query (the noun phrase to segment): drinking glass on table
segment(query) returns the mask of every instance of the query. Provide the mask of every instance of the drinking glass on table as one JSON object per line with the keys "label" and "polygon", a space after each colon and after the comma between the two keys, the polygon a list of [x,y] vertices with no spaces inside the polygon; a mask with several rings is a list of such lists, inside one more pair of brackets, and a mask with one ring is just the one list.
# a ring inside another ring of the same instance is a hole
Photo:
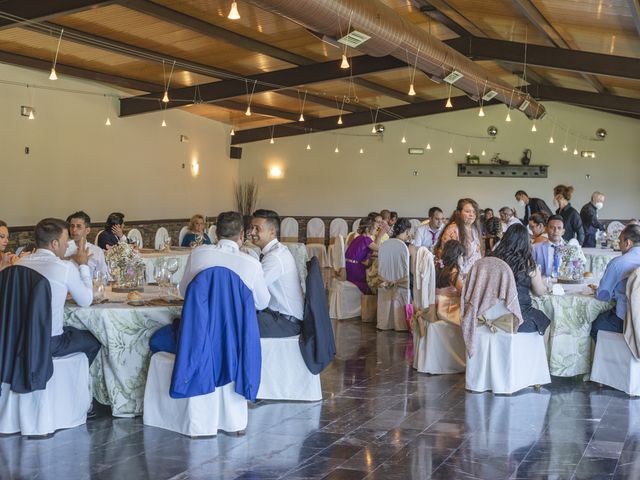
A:
{"label": "drinking glass on table", "polygon": [[168,272],[171,274],[171,278],[178,271],[179,267],[179,262],[177,258],[175,257],[171,257],[166,260],[166,264]]}
{"label": "drinking glass on table", "polygon": [[104,297],[105,294],[106,276],[101,272],[97,270],[93,272],[92,280],[93,288],[93,293],[94,301],[101,301]]}
{"label": "drinking glass on table", "polygon": [[166,288],[170,282],[170,275],[165,262],[157,264],[154,268],[154,278],[156,282],[160,288],[160,295]]}

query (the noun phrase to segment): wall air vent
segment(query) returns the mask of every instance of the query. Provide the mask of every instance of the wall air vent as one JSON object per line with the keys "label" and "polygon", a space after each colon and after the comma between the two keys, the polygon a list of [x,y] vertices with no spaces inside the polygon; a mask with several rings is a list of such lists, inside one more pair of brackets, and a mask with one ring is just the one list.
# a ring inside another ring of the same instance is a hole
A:
{"label": "wall air vent", "polygon": [[341,38],[337,41],[349,47],[355,48],[362,44],[371,38],[371,37],[361,32],[355,30]]}

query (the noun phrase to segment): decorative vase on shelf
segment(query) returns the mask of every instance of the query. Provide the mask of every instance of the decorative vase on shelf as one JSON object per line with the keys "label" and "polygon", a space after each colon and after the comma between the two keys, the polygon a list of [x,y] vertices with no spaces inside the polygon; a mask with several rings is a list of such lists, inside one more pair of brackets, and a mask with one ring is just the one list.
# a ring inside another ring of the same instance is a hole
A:
{"label": "decorative vase on shelf", "polygon": [[119,292],[144,291],[145,277],[146,267],[140,255],[131,245],[122,242],[111,247],[105,254],[105,258],[111,274],[114,280],[112,288],[112,292]]}

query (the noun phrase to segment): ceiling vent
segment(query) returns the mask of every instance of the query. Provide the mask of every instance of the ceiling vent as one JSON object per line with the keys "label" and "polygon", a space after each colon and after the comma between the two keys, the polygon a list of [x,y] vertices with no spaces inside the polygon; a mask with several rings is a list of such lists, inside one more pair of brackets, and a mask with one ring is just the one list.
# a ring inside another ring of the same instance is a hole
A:
{"label": "ceiling vent", "polygon": [[354,30],[337,41],[351,48],[355,48],[362,44],[371,38],[371,37],[363,33],[356,30]]}
{"label": "ceiling vent", "polygon": [[498,95],[498,92],[494,91],[495,90],[491,90],[485,94],[482,98],[485,101],[489,101],[491,100]]}
{"label": "ceiling vent", "polygon": [[451,73],[444,78],[444,81],[450,84],[453,84],[460,79],[463,78],[464,75],[456,70],[453,70]]}

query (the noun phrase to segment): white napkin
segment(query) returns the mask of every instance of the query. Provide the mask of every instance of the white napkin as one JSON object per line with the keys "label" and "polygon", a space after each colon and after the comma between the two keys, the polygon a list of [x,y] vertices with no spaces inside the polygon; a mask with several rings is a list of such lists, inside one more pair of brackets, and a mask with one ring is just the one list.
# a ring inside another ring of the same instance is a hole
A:
{"label": "white napkin", "polygon": [[562,285],[556,283],[556,284],[553,285],[552,290],[552,294],[558,296],[564,296],[565,294],[564,287],[563,289]]}

